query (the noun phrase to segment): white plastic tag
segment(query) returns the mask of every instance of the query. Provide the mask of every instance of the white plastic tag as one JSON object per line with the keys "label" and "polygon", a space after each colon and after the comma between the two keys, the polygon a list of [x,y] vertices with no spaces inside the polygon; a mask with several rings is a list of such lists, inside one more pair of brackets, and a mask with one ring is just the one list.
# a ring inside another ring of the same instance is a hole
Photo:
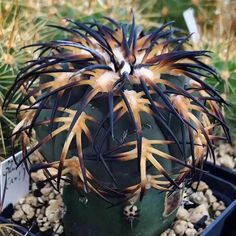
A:
{"label": "white plastic tag", "polygon": [[183,16],[187,26],[189,33],[193,33],[191,37],[191,38],[195,44],[196,43],[200,40],[200,34],[198,28],[198,26],[196,20],[194,16],[194,9],[190,8],[188,9],[183,12]]}
{"label": "white plastic tag", "polygon": [[[17,167],[13,159],[13,157],[9,157],[9,158],[0,163],[0,186],[1,200],[3,199],[3,195],[5,192],[4,200],[2,208],[3,210],[8,204],[12,203],[14,205],[18,200],[26,195],[29,191],[29,175],[26,168],[24,163],[22,164],[17,168]],[[21,152],[18,152],[15,156],[15,158],[18,164],[22,159],[22,155]]]}

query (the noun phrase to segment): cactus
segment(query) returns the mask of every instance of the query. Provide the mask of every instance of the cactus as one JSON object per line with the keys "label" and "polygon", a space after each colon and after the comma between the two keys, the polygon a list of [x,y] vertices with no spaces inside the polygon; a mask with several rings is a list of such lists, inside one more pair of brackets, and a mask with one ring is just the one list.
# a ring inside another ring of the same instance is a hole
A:
{"label": "cactus", "polygon": [[[67,235],[158,235],[172,222],[179,204],[184,184],[191,182],[197,171],[201,170],[205,157],[210,156],[214,159],[214,141],[218,139],[230,139],[229,130],[219,109],[225,102],[221,96],[203,80],[209,76],[219,79],[214,69],[203,63],[201,59],[209,56],[209,51],[186,51],[182,49],[189,37],[176,35],[176,31],[171,28],[172,21],[148,33],[143,32],[135,23],[134,16],[131,24],[123,24],[105,16],[109,24],[103,25],[97,22],[85,23],[68,19],[70,23],[67,27],[55,25],[51,26],[70,34],[66,39],[58,40],[30,45],[40,51],[39,57],[29,62],[18,75],[5,100],[5,107],[13,98],[15,93],[24,85],[27,91],[16,112],[25,114],[12,135],[13,148],[17,143],[21,145],[25,161],[34,151],[39,150],[44,154],[46,162],[34,166],[34,170],[42,168],[53,186],[58,189],[62,179],[68,183],[64,190],[64,200],[68,209],[64,219]],[[37,141],[27,148],[34,133],[35,130]],[[223,129],[224,137],[216,136],[219,129]],[[32,96],[37,100],[32,104],[28,103]],[[57,174],[51,174],[50,168],[57,170]]]}

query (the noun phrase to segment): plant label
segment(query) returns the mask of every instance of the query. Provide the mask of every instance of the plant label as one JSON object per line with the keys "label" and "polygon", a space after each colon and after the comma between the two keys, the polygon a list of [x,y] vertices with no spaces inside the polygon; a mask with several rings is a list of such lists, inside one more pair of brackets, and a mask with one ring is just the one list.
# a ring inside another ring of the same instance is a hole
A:
{"label": "plant label", "polygon": [[195,18],[194,15],[194,10],[191,8],[188,9],[183,12],[183,16],[187,26],[189,33],[192,34],[191,39],[192,39],[194,43],[196,43],[200,40],[200,36],[197,23]]}
{"label": "plant label", "polygon": [[[1,201],[3,201],[2,205],[2,209],[4,209],[7,205],[11,203],[14,205],[18,200],[26,195],[29,191],[29,175],[25,163],[22,163],[18,168],[14,161],[13,157],[9,157],[9,158],[0,163],[0,187]],[[22,159],[22,155],[21,152],[19,152],[15,155],[15,159],[18,164]]]}

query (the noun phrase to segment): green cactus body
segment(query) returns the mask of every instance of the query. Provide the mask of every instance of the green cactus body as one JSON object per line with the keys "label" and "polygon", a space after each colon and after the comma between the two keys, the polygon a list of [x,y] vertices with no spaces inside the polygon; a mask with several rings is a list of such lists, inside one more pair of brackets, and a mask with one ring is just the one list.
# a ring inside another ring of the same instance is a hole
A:
{"label": "green cactus body", "polygon": [[[47,162],[33,167],[34,170],[52,168],[57,170],[57,174],[51,175],[47,172],[48,179],[59,188],[62,177],[69,183],[64,190],[64,200],[67,206],[67,211],[64,221],[67,236],[80,235],[107,235],[150,236],[159,235],[172,221],[181,200],[182,189],[185,183],[192,179],[196,168],[201,168],[206,154],[213,154],[214,140],[222,138],[215,135],[215,128],[222,128],[229,140],[228,128],[220,111],[220,106],[224,101],[217,92],[204,82],[203,77],[217,76],[214,70],[200,61],[200,57],[207,56],[207,51],[185,51],[181,49],[187,37],[176,37],[169,23],[151,32],[146,34],[137,27],[134,20],[131,25],[121,24],[107,17],[110,26],[102,25],[96,22],[84,24],[70,20],[72,27],[53,26],[72,34],[74,38],[34,44],[41,50],[40,56],[20,72],[11,90],[7,95],[5,106],[9,103],[18,89],[24,84],[27,88],[28,93],[19,106],[19,111],[31,96],[36,96],[36,102],[31,106],[24,105],[25,116],[13,133],[13,145],[20,141],[25,159],[38,148],[43,154]],[[34,128],[38,142],[27,151],[26,147]]]}
{"label": "green cactus body", "polygon": [[[167,216],[163,216],[164,208],[165,193],[161,193],[156,190],[151,190],[147,196],[140,202],[136,205],[139,211],[138,215],[133,217],[135,218],[130,220],[125,218],[124,211],[127,207],[128,210],[130,205],[121,204],[121,205],[112,207],[107,203],[96,196],[91,195],[87,198],[87,202],[77,193],[73,187],[67,186],[64,191],[64,200],[68,208],[67,209],[68,213],[65,215],[64,222],[67,227],[66,233],[73,236],[80,235],[101,235],[108,236],[112,235],[116,236],[127,235],[127,236],[160,235],[165,229],[169,227],[175,217],[177,206],[173,209],[173,213]],[[136,209],[130,211],[128,214],[136,214]],[[77,203],[75,204],[71,204],[72,201]]]}

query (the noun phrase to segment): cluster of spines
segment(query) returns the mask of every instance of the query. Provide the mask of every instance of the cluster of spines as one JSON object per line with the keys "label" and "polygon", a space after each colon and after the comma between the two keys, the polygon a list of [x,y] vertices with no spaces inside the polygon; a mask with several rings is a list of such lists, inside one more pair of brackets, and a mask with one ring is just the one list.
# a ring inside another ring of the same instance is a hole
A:
{"label": "cluster of spines", "polygon": [[[106,18],[112,26],[106,26],[96,22],[84,24],[76,21],[67,20],[72,23],[72,27],[52,26],[65,31],[73,35],[70,39],[39,43],[30,46],[37,47],[36,51],[40,51],[38,58],[29,62],[27,66],[19,73],[12,88],[7,95],[5,106],[10,102],[17,90],[24,86],[28,92],[18,107],[18,111],[27,110],[25,119],[18,125],[13,134],[13,146],[17,137],[21,138],[25,159],[44,144],[63,132],[68,132],[59,161],[45,165],[44,168],[51,166],[58,169],[57,179],[58,187],[63,174],[72,173],[78,177],[80,184],[85,191],[93,190],[105,198],[107,192],[117,193],[117,189],[108,190],[105,186],[101,186],[96,179],[85,167],[82,143],[83,135],[87,136],[99,159],[104,165],[109,175],[113,176],[107,164],[111,158],[100,152],[106,138],[114,138],[114,126],[124,115],[128,115],[132,124],[135,128],[136,140],[121,145],[130,145],[134,147],[131,151],[112,155],[114,160],[121,161],[128,161],[135,158],[140,162],[140,182],[135,186],[131,186],[124,190],[119,190],[119,194],[128,192],[141,193],[148,186],[163,190],[169,190],[179,186],[187,174],[203,163],[204,156],[209,153],[214,157],[214,140],[221,138],[213,134],[217,125],[223,128],[226,138],[230,140],[229,131],[220,110],[221,103],[226,103],[217,92],[203,80],[210,75],[218,79],[216,72],[201,61],[201,57],[208,56],[208,51],[185,51],[181,48],[189,37],[175,37],[175,30],[171,29],[171,22],[166,24],[150,33],[145,34],[136,26],[134,18],[131,26],[121,24],[110,18]],[[100,96],[107,98],[108,112],[98,126],[97,134],[103,127],[105,122],[110,122],[100,147],[95,145],[96,136],[91,134],[86,122],[90,121],[96,122],[95,118],[86,114],[85,109],[90,103],[95,101]],[[142,134],[142,122],[141,113],[145,113],[153,117],[159,125],[163,127],[170,140],[150,140]],[[169,145],[175,144],[184,156],[186,145],[190,145],[192,157],[183,162],[172,155],[164,153],[153,147],[151,143]],[[163,111],[173,115],[188,131],[187,139],[183,133],[183,139],[181,143],[168,125],[166,119],[163,115]],[[26,147],[33,128],[48,124],[51,128],[49,134],[27,151]],[[183,168],[178,177],[174,180],[153,156],[154,155],[179,163]],[[78,109],[74,110],[68,106],[71,97],[72,89],[77,89],[79,93],[85,86],[86,92],[77,100],[81,103]],[[161,78],[164,73],[174,76],[177,80],[184,77],[186,81],[185,87],[181,87],[166,79]],[[74,159],[68,159],[68,153],[72,140],[76,140],[78,162]],[[161,175],[151,176],[146,173],[146,162],[151,162]],[[45,110],[51,110],[51,119],[39,121],[39,115]],[[23,104],[27,102],[32,96],[36,96],[40,92],[41,94],[34,103],[23,109]],[[193,111],[200,113],[203,121],[197,117]],[[56,129],[52,129],[55,123],[62,124]],[[50,98],[54,101],[54,105],[49,105]],[[159,100],[154,99],[154,94],[158,96]],[[58,117],[58,111],[64,114]],[[35,86],[40,79],[41,83]],[[73,170],[77,167],[77,172]]]}

